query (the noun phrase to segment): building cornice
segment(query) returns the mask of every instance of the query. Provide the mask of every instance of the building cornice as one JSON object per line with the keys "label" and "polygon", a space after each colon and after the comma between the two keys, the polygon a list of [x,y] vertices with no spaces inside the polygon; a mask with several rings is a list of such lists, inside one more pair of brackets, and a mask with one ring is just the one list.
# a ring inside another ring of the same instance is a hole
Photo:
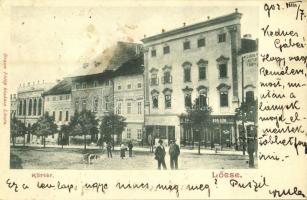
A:
{"label": "building cornice", "polygon": [[165,32],[152,36],[145,38],[141,40],[144,43],[146,43],[158,40],[166,37],[175,35],[191,31],[197,29],[206,27],[211,26],[229,21],[236,19],[241,19],[242,14],[237,12],[234,13],[219,17],[209,20],[202,22],[197,23],[187,26],[175,29]]}

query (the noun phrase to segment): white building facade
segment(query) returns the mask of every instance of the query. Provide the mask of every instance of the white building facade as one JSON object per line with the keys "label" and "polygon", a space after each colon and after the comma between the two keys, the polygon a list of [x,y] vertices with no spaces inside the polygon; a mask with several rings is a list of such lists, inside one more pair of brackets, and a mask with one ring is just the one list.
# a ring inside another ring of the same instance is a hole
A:
{"label": "white building facade", "polygon": [[[145,120],[147,137],[150,135],[157,139],[158,138],[164,139],[166,144],[171,140],[175,139],[179,143],[183,145],[194,145],[195,142],[201,141],[202,145],[206,147],[211,147],[216,144],[230,148],[235,141],[236,131],[234,112],[237,107],[239,102],[238,95],[238,83],[237,60],[238,52],[241,46],[241,41],[240,24],[241,14],[236,11],[231,14],[202,22],[183,27],[143,39],[145,51],[144,57],[146,90],[145,91],[146,109]],[[189,108],[197,97],[201,98],[203,104],[211,107],[213,111],[212,116],[213,127],[208,127],[204,130],[194,130],[184,119],[180,119],[181,114],[186,113],[186,109]]]}

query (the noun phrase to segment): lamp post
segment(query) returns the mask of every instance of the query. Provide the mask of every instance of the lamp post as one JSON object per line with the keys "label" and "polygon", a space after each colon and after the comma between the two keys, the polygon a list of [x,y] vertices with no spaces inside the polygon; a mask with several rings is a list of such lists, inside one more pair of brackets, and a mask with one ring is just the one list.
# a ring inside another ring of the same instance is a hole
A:
{"label": "lamp post", "polygon": [[243,148],[242,152],[243,150],[243,155],[245,155],[246,148],[245,141],[246,140],[245,135],[244,118],[245,117],[244,114],[243,110],[244,100],[244,70],[243,72],[244,68],[244,57],[242,54],[241,61],[241,71],[242,79],[241,83],[242,97],[241,109],[242,115],[242,132],[243,136],[242,138]]}

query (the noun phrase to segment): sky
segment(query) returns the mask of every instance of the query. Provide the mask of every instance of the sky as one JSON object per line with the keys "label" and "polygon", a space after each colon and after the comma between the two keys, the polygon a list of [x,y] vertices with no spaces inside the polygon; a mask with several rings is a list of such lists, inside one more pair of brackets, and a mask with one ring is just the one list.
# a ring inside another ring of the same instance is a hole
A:
{"label": "sky", "polygon": [[43,6],[39,7],[29,6],[13,6],[11,10],[10,53],[10,83],[12,92],[16,91],[19,84],[41,81],[50,82],[67,76],[71,76],[76,71],[81,68],[84,62],[88,62],[93,59],[106,48],[112,46],[118,41],[140,42],[144,35],[149,36],[161,33],[161,29],[169,30],[181,27],[184,21],[187,25],[207,20],[207,16],[212,18],[231,13],[237,8],[239,12],[243,14],[241,21],[241,34],[252,34],[253,39],[258,37],[258,7],[242,7],[238,6],[216,7],[194,6],[153,6],[106,7],[102,6],[94,7],[73,7],[69,6],[53,7]]}

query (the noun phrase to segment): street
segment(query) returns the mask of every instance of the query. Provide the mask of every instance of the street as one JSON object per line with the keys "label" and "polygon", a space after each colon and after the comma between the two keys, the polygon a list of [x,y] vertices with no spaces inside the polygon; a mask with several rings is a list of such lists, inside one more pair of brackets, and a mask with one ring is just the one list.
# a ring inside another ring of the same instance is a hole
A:
{"label": "street", "polygon": [[[11,147],[11,168],[14,169],[18,168],[29,169],[63,169],[108,170],[153,170],[157,169],[157,163],[154,158],[154,154],[147,149],[135,151],[133,153],[133,157],[129,158],[127,151],[124,159],[120,158],[118,150],[113,151],[113,158],[108,158],[105,150],[97,149],[88,149],[85,153],[93,153],[99,155],[100,157],[92,161],[92,164],[88,164],[84,157],[84,150],[75,148],[63,148],[65,149],[50,147],[43,148],[35,147]],[[192,151],[185,151],[181,152],[178,163],[181,170],[196,169],[248,169],[248,156],[227,154],[208,154],[204,152],[200,155],[197,154],[197,150]],[[165,160],[166,164],[169,170],[169,157],[167,153]],[[257,168],[257,161],[254,162]]]}

